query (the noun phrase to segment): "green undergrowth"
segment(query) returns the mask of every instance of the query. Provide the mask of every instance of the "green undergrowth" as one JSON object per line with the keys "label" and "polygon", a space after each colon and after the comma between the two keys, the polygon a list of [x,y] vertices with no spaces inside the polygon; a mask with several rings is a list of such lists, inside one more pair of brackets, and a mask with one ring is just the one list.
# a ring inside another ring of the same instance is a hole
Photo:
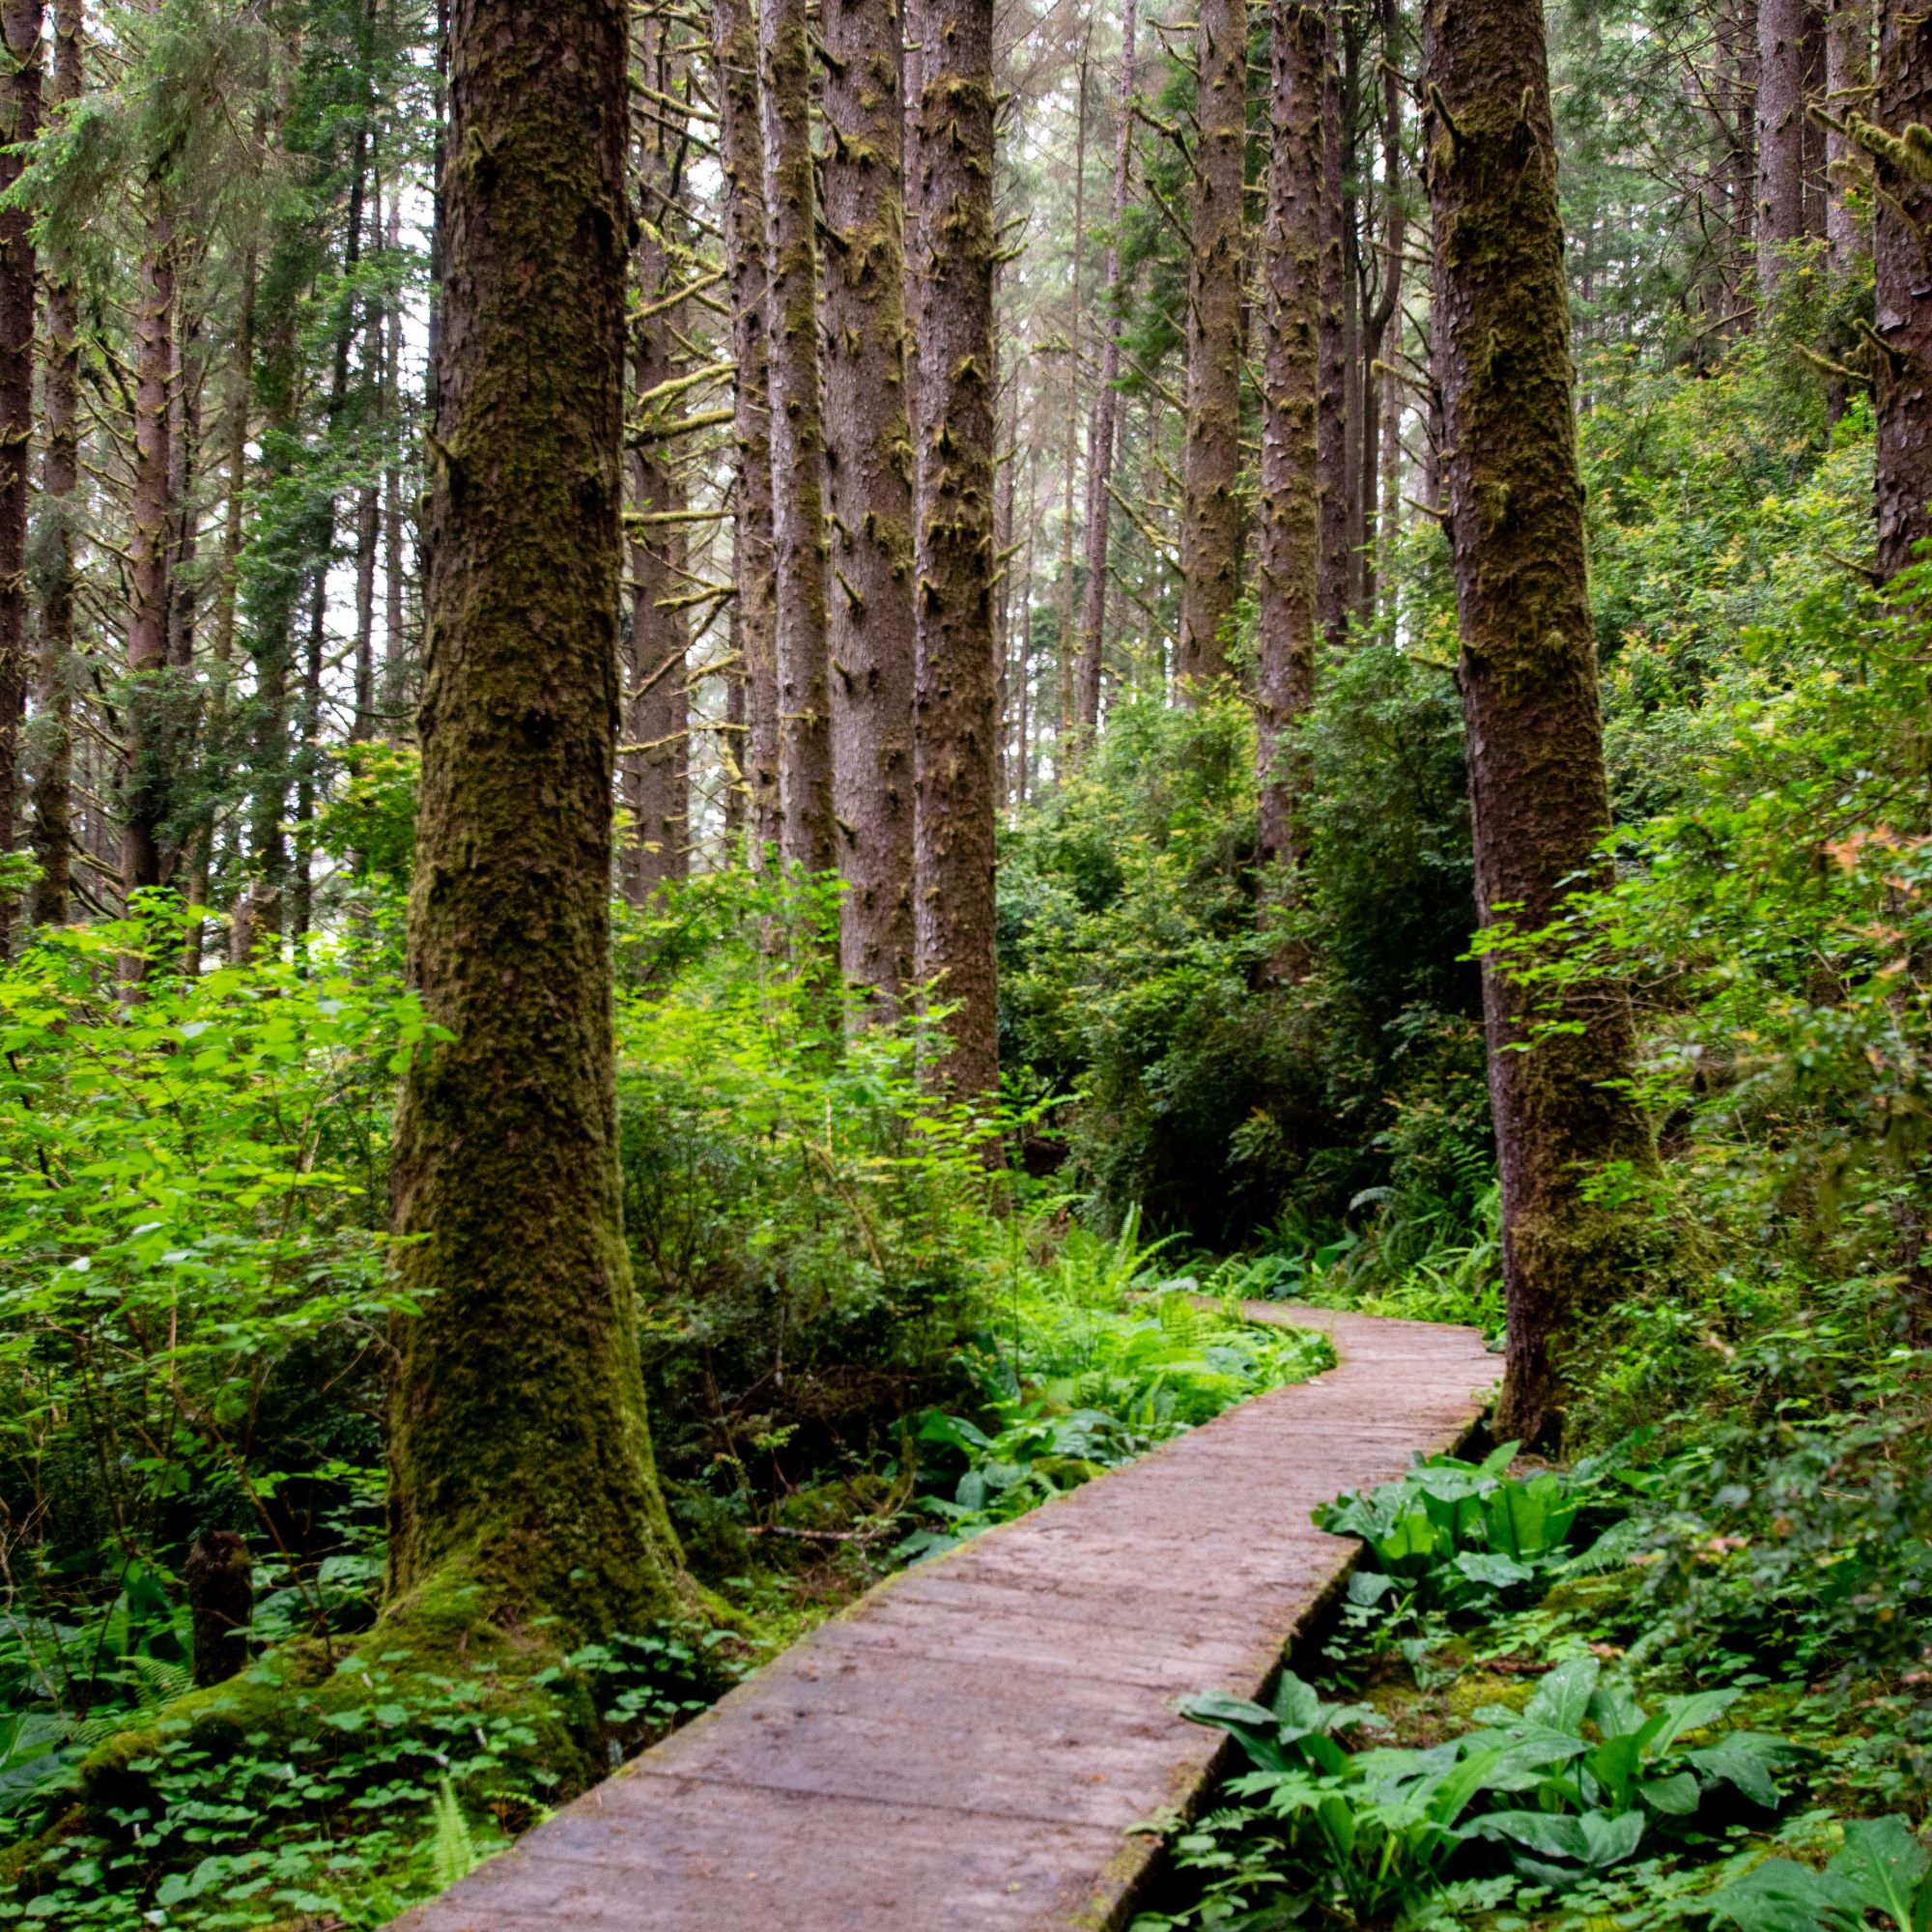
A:
{"label": "green undergrowth", "polygon": [[[1923,1506],[1894,1505],[1889,1548],[1846,1534],[1847,1501],[1821,1466],[1808,1508],[1834,1522],[1834,1537],[1804,1537],[1784,1464],[1732,1465],[1714,1498],[1707,1447],[1662,1444],[1655,1430],[1565,1470],[1511,1462],[1513,1444],[1476,1464],[1435,1457],[1400,1481],[1317,1512],[1322,1526],[1362,1539],[1364,1554],[1336,1615],[1312,1650],[1294,1657],[1267,1705],[1204,1690],[1181,1713],[1231,1735],[1239,1764],[1195,1818],[1151,1821],[1167,1834],[1172,1869],[1134,1932],[1327,1925],[1644,1932],[1652,1926],[1731,1924],[1746,1932],[1847,1932],[1871,1923],[1922,1932],[1932,1906],[1922,1843],[1932,1726],[1925,1595],[1907,1545],[1925,1534]],[[1842,1416],[1817,1431],[1841,1441]]]}
{"label": "green undergrowth", "polygon": [[[921,1087],[922,1023],[852,1028],[838,1005],[784,969],[772,938],[823,916],[820,896],[739,878],[704,881],[622,924],[619,1076],[627,1215],[659,1465],[695,1581],[692,1623],[575,1639],[539,1614],[455,1592],[385,1605],[384,1367],[389,1324],[410,1315],[387,1285],[385,1205],[390,1095],[401,1065],[438,1040],[401,983],[396,896],[376,882],[355,926],[297,957],[178,974],[187,915],[161,896],[133,923],[45,934],[0,970],[0,1923],[181,1932],[382,1925],[686,1719],[883,1574],[1085,1482],[1244,1398],[1324,1366],[1321,1339],[1256,1327],[1170,1287],[1171,1246],[1084,1226],[1067,1197],[984,1161],[985,1134],[1026,1132],[1023,1109],[992,1122],[932,1106]],[[238,1675],[191,1690],[190,1553],[207,1534],[246,1548],[248,1611]],[[140,1003],[118,997],[120,960],[141,950],[151,962]]]}

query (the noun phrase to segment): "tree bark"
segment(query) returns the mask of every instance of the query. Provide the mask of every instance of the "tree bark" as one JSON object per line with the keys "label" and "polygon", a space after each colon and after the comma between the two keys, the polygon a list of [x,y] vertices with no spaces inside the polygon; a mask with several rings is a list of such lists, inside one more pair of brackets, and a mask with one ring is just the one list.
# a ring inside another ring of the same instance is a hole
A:
{"label": "tree bark", "polygon": [[990,1098],[998,1083],[994,893],[996,680],[992,621],[996,400],[993,377],[993,0],[925,0],[917,195],[923,210],[916,489],[917,643],[915,735],[916,838],[916,974],[956,1009],[947,1024],[951,1047],[933,1072],[942,1089],[963,1098]]}
{"label": "tree bark", "polygon": [[1276,897],[1299,867],[1307,847],[1302,816],[1307,776],[1294,738],[1314,696],[1318,632],[1317,591],[1321,555],[1318,401],[1324,246],[1325,150],[1322,100],[1327,37],[1322,15],[1300,0],[1274,0],[1269,114],[1271,149],[1264,250],[1265,299],[1264,323],[1264,394],[1258,553],[1259,841],[1265,866],[1274,868],[1267,896]]}
{"label": "tree bark", "polygon": [[824,161],[826,475],[832,537],[830,617],[832,749],[839,867],[846,890],[841,914],[841,969],[846,981],[869,989],[884,1012],[895,1011],[912,974],[914,947],[912,744],[914,644],[911,428],[907,398],[903,179],[899,10],[882,0],[825,0],[821,22],[827,60],[823,113],[830,140]]}
{"label": "tree bark", "polygon": [[1078,722],[1082,736],[1091,739],[1098,730],[1104,639],[1109,582],[1112,503],[1110,494],[1117,439],[1123,296],[1121,243],[1129,189],[1135,76],[1136,0],[1123,0],[1109,240],[1106,261],[1106,329],[1095,415],[1089,454],[1091,477],[1087,532],[1087,568],[1080,639]]}
{"label": "tree bark", "polygon": [[1392,55],[1397,22],[1394,0],[1380,0],[1381,59],[1381,239],[1377,301],[1368,316],[1363,355],[1361,448],[1363,554],[1361,613],[1365,623],[1377,617],[1378,577],[1386,571],[1386,552],[1395,531],[1395,518],[1385,510],[1381,481],[1384,465],[1393,465],[1397,440],[1386,426],[1401,414],[1400,385],[1384,377],[1383,362],[1391,326],[1398,325],[1406,237],[1406,210],[1402,181],[1402,85]]}
{"label": "tree bark", "polygon": [[1771,299],[1787,266],[1784,250],[1804,237],[1804,42],[1808,0],[1758,0],[1759,72],[1756,101],[1757,159],[1757,206],[1756,211],[1757,278],[1761,299]]}
{"label": "tree bark", "polygon": [[[31,209],[0,209],[0,856],[14,850],[20,794],[20,734],[31,663],[27,632],[26,551],[33,407],[36,264]],[[0,7],[0,40],[4,40],[4,70],[0,71],[0,193],[12,188],[22,171],[19,144],[32,140],[39,129],[42,100],[43,0],[7,0]],[[15,904],[11,895],[0,895],[0,959],[8,955]]]}
{"label": "tree bark", "polygon": [[1318,424],[1321,548],[1318,581],[1318,614],[1325,641],[1338,646],[1347,641],[1350,604],[1350,523],[1348,394],[1350,358],[1347,321],[1347,265],[1344,242],[1344,122],[1333,0],[1316,0],[1324,31],[1323,84],[1323,237]]}
{"label": "tree bark", "polygon": [[[1577,884],[1602,878],[1595,848],[1609,821],[1585,563],[1555,151],[1540,0],[1427,0],[1423,73],[1435,266],[1435,352],[1447,412],[1445,464],[1462,645],[1458,675],[1465,711],[1480,922],[1510,918],[1525,932],[1543,928]],[[1559,1435],[1566,1397],[1565,1356],[1583,1321],[1612,1302],[1632,1255],[1631,1232],[1615,1213],[1585,1199],[1585,1182],[1607,1163],[1649,1161],[1646,1123],[1621,1090],[1634,1058],[1631,1014],[1618,987],[1603,985],[1563,995],[1555,1031],[1527,1050],[1519,990],[1493,954],[1483,965],[1491,1094],[1502,1183],[1508,1346],[1497,1433],[1542,1442]]]}
{"label": "tree bark", "polygon": [[1091,24],[1076,71],[1076,132],[1073,189],[1073,241],[1070,263],[1062,472],[1061,554],[1058,584],[1059,631],[1057,653],[1058,694],[1055,744],[1055,782],[1063,782],[1071,767],[1077,731],[1076,661],[1074,559],[1076,553],[1074,484],[1080,457],[1079,412],[1085,240],[1085,186]]}
{"label": "tree bark", "polygon": [[768,296],[768,358],[775,539],[776,649],[780,712],[781,850],[785,863],[812,874],[830,873],[837,867],[830,717],[821,402],[818,346],[814,167],[810,139],[810,51],[807,0],[764,0],[759,25]]}
{"label": "tree bark", "polygon": [[[1888,580],[1912,562],[1916,546],[1932,533],[1927,507],[1932,498],[1932,302],[1925,299],[1927,236],[1932,236],[1932,186],[1918,167],[1907,165],[1897,146],[1882,138],[1875,143],[1874,173],[1878,206],[1875,228],[1876,331],[1883,349],[1875,355],[1877,546],[1878,569]],[[1882,5],[1877,68],[1876,119],[1893,141],[1909,127],[1932,125],[1932,18],[1898,0]]]}
{"label": "tree bark", "polygon": [[734,618],[746,690],[746,734],[738,755],[747,787],[753,856],[758,863],[780,843],[780,769],[773,523],[773,475],[770,440],[764,238],[757,36],[750,0],[714,0],[713,49],[718,75],[719,147],[724,179],[723,231],[736,370],[733,394],[736,454],[733,532]]}
{"label": "tree bark", "polygon": [[[71,808],[71,703],[74,659],[75,541],[74,524],[79,444],[78,296],[71,263],[54,264],[47,282],[45,371],[43,389],[43,489],[52,537],[42,594],[42,638],[37,678],[36,765],[33,800],[33,849],[40,867],[29,912],[37,924],[62,924],[68,920],[73,849]],[[52,106],[56,116],[80,99],[83,84],[84,22],[82,0],[56,0]]]}
{"label": "tree bark", "polygon": [[[402,355],[402,302],[399,293],[385,302],[382,419],[384,449],[382,512],[384,586],[384,662],[381,699],[385,739],[393,746],[404,736],[406,707],[412,683],[406,625],[405,558],[401,464],[404,419],[401,384]],[[393,259],[400,241],[400,195],[392,193],[384,235],[385,248]]]}
{"label": "tree bark", "polygon": [[162,883],[161,832],[168,805],[166,657],[170,538],[170,392],[175,298],[174,236],[158,185],[151,185],[138,275],[135,321],[135,453],[128,548],[130,552],[126,698],[124,707],[125,784],[123,805],[122,883],[124,895]]}
{"label": "tree bark", "polygon": [[1199,8],[1197,136],[1190,218],[1186,437],[1184,456],[1179,680],[1201,691],[1227,673],[1224,628],[1237,594],[1239,433],[1247,30],[1247,0],[1203,0]]}
{"label": "tree bark", "polygon": [[455,1037],[411,1062],[400,1095],[392,1182],[398,1286],[422,1311],[400,1325],[391,1432],[390,1610],[446,1615],[451,1585],[480,1585],[466,1621],[512,1608],[554,1616],[560,1640],[639,1628],[677,1609],[681,1564],[655,1478],[644,1410],[616,1146],[609,903],[619,651],[627,203],[626,10],[614,0],[455,0],[450,31],[451,165],[446,185],[445,310],[436,439],[417,858],[410,919],[410,972],[430,1017]]}
{"label": "tree bark", "polygon": [[1826,76],[1827,105],[1833,120],[1841,125],[1826,127],[1828,191],[1826,225],[1829,263],[1834,274],[1847,275],[1870,246],[1868,228],[1857,202],[1870,199],[1870,158],[1840,129],[1848,113],[1864,113],[1872,78],[1870,41],[1871,17],[1869,0],[1827,0]]}
{"label": "tree bark", "polygon": [[[619,785],[632,820],[631,843],[619,862],[623,889],[632,904],[644,907],[663,885],[689,876],[689,700],[687,689],[688,621],[678,598],[687,585],[685,526],[675,522],[634,523],[630,537],[631,619]],[[638,121],[639,236],[635,258],[641,310],[630,335],[636,394],[643,398],[676,377],[678,362],[678,308],[665,306],[685,274],[676,247],[685,157],[675,111],[664,103],[676,97],[679,82],[665,18],[640,14],[640,73],[656,98]],[[644,418],[635,426],[630,466],[633,503],[642,517],[676,518],[687,504],[672,440],[684,409],[681,391],[658,409],[646,403]]]}

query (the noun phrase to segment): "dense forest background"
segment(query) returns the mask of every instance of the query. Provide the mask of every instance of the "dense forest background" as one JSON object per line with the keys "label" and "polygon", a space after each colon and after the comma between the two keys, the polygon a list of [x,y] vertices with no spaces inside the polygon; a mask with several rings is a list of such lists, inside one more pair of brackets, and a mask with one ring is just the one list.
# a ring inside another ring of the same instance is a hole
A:
{"label": "dense forest background", "polygon": [[[1928,710],[1922,539],[1932,532],[1932,29],[1884,0],[1557,1],[1396,1],[638,5],[621,56],[622,213],[575,230],[517,144],[574,125],[578,66],[532,63],[527,109],[492,96],[477,4],[5,0],[0,85],[0,1923],[373,1926],[681,1719],[855,1590],[1324,1362],[1321,1345],[1243,1322],[1243,1295],[1474,1324],[1498,1337],[1502,1435],[1574,1464],[1623,1595],[1541,1611],[1553,1573],[1523,1567],[1501,1645],[1591,1647],[1685,1687],[1779,1688],[1811,1821],[1924,1806],[1928,1673]],[[1422,1693],[1464,1602],[1415,1587],[1370,1649]],[[592,638],[610,564],[617,657],[516,654],[515,628]],[[1708,1888],[1710,1855],[1683,1847],[1596,1912]],[[541,412],[592,394],[604,327],[621,348],[622,419]],[[1349,1893],[1331,1917],[1378,1923],[1416,1902]],[[607,442],[623,499],[604,505],[581,452]],[[595,277],[620,240],[622,318]]]}

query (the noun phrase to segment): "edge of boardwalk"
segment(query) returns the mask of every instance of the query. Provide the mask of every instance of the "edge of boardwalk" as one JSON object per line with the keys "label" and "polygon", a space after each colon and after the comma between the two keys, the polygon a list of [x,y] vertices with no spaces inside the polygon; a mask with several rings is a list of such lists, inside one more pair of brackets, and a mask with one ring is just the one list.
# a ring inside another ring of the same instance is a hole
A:
{"label": "edge of boardwalk", "polygon": [[1325,1331],[1336,1346],[1337,1369],[1261,1396],[936,1560],[887,1578],[718,1702],[449,1890],[393,1922],[399,1932],[1121,1932],[1164,1862],[1161,1839],[1130,1829],[1159,1812],[1193,1813],[1226,1764],[1229,1740],[1175,1718],[1178,1698],[1211,1685],[1265,1695],[1291,1646],[1333,1600],[1356,1561],[1359,1546],[1314,1529],[1309,1511],[1328,1495],[1398,1475],[1415,1454],[1454,1450],[1476,1427],[1496,1374],[1476,1331],[1283,1304],[1243,1303],[1251,1321]]}

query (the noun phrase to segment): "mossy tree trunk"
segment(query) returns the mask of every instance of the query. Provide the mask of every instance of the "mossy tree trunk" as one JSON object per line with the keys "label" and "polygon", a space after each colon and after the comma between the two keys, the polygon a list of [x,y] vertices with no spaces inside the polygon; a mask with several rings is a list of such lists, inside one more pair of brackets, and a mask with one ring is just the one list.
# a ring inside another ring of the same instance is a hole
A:
{"label": "mossy tree trunk", "polygon": [[1327,35],[1322,14],[1300,0],[1274,0],[1269,115],[1271,141],[1264,239],[1264,415],[1258,541],[1259,841],[1264,858],[1274,869],[1273,894],[1287,890],[1307,847],[1302,819],[1307,766],[1295,737],[1314,696],[1318,633],[1317,594],[1321,543],[1318,384],[1321,334],[1325,178],[1323,109]]}
{"label": "mossy tree trunk", "polygon": [[744,689],[745,733],[732,749],[744,781],[753,856],[758,863],[780,840],[780,765],[771,456],[757,30],[750,0],[715,0],[712,21],[720,162],[724,175],[723,235],[734,360],[733,575],[736,590],[732,612]]}
{"label": "mossy tree trunk", "polygon": [[1932,533],[1927,502],[1932,500],[1932,302],[1926,298],[1926,249],[1932,245],[1932,183],[1921,159],[1906,152],[1896,138],[1913,125],[1932,126],[1932,16],[1892,0],[1882,8],[1877,65],[1876,119],[1886,133],[1872,142],[1878,202],[1875,228],[1876,332],[1882,347],[1875,355],[1877,421],[1876,434],[1877,562],[1888,580],[1912,562],[1917,545]]}
{"label": "mossy tree trunk", "polygon": [[[51,533],[41,584],[42,623],[36,684],[36,753],[32,817],[33,849],[41,869],[29,907],[37,923],[60,924],[68,919],[73,851],[71,806],[71,705],[74,669],[75,587],[74,497],[79,476],[79,384],[78,292],[69,262],[52,264],[46,290],[43,495]],[[56,113],[79,99],[82,88],[84,16],[80,0],[56,0],[52,104]]]}
{"label": "mossy tree trunk", "polygon": [[1090,741],[1098,730],[1109,577],[1112,512],[1111,486],[1117,438],[1122,320],[1119,312],[1122,297],[1122,237],[1127,206],[1132,147],[1137,15],[1136,0],[1123,0],[1106,278],[1107,309],[1098,392],[1090,447],[1085,584],[1079,644],[1077,721],[1082,738]]}
{"label": "mossy tree trunk", "polygon": [[998,1079],[994,895],[996,686],[992,608],[996,408],[993,375],[994,116],[992,0],[926,0],[921,10],[923,45],[917,147],[922,231],[916,488],[916,973],[957,1009],[948,1023],[951,1048],[935,1074],[944,1088],[964,1097],[991,1095]]}
{"label": "mossy tree trunk", "polygon": [[425,1614],[473,1583],[468,1616],[552,1614],[558,1635],[639,1628],[677,1605],[681,1565],[653,1473],[616,1154],[609,898],[619,673],[621,446],[627,251],[626,9],[615,0],[455,0],[450,22],[450,164],[446,186],[444,313],[430,518],[433,539],[410,972],[431,1017],[455,1037],[412,1064],[401,1090],[392,1179],[398,1283],[421,1312],[401,1323],[391,1422],[391,1614]]}
{"label": "mossy tree trunk", "polygon": [[[31,210],[15,208],[0,211],[0,855],[14,849],[20,793],[19,740],[31,662],[27,627],[26,548],[33,412],[36,263]],[[22,164],[17,145],[31,140],[39,129],[42,100],[43,0],[7,0],[0,8],[0,39],[4,39],[5,63],[0,84],[0,190],[17,182]],[[0,895],[0,957],[7,952],[15,902]]]}
{"label": "mossy tree trunk", "polygon": [[1228,670],[1223,628],[1236,600],[1239,564],[1239,403],[1248,19],[1246,0],[1201,0],[1196,44],[1198,83],[1190,221],[1186,432],[1183,464],[1180,608],[1177,671],[1183,692],[1209,686]]}
{"label": "mossy tree trunk", "polygon": [[822,16],[828,145],[824,160],[826,474],[832,543],[830,611],[832,745],[839,867],[847,891],[841,914],[841,967],[846,981],[870,989],[883,1012],[895,1011],[914,968],[912,726],[914,646],[911,430],[907,398],[900,28],[897,8],[884,0],[825,0]]}
{"label": "mossy tree trunk", "polygon": [[[1609,821],[1584,552],[1556,162],[1540,0],[1429,0],[1423,18],[1426,135],[1436,271],[1433,347],[1446,412],[1445,475],[1462,639],[1459,675],[1467,730],[1479,915],[1486,926],[1501,916],[1531,931],[1549,922],[1574,885],[1602,876],[1594,849]],[[1497,1433],[1542,1442],[1558,1435],[1565,1403],[1564,1355],[1583,1321],[1617,1296],[1634,1250],[1630,1227],[1585,1196],[1589,1179],[1607,1163],[1650,1161],[1646,1123],[1622,1089],[1634,1057],[1631,1012],[1619,987],[1599,985],[1564,995],[1555,1032],[1527,1050],[1519,988],[1492,957],[1483,973],[1491,1095],[1502,1182],[1508,1348]]]}
{"label": "mossy tree trunk", "polygon": [[[630,844],[619,865],[626,898],[644,906],[661,886],[689,875],[689,730],[686,526],[677,521],[687,502],[675,448],[685,391],[672,389],[664,400],[645,401],[631,433],[630,629],[619,785],[632,821]],[[686,217],[679,199],[689,159],[684,130],[668,102],[678,99],[683,75],[666,17],[640,14],[637,62],[648,97],[639,99],[634,132],[639,237],[635,257],[639,309],[631,334],[633,379],[639,397],[650,397],[679,374],[679,309],[669,299],[689,273],[681,246]]]}
{"label": "mossy tree trunk", "polygon": [[815,170],[810,137],[810,65],[807,0],[764,0],[759,18],[761,113],[768,288],[768,354],[777,611],[776,650],[780,717],[781,846],[785,863],[814,874],[830,873],[837,866],[830,716],[821,397],[818,344]]}

